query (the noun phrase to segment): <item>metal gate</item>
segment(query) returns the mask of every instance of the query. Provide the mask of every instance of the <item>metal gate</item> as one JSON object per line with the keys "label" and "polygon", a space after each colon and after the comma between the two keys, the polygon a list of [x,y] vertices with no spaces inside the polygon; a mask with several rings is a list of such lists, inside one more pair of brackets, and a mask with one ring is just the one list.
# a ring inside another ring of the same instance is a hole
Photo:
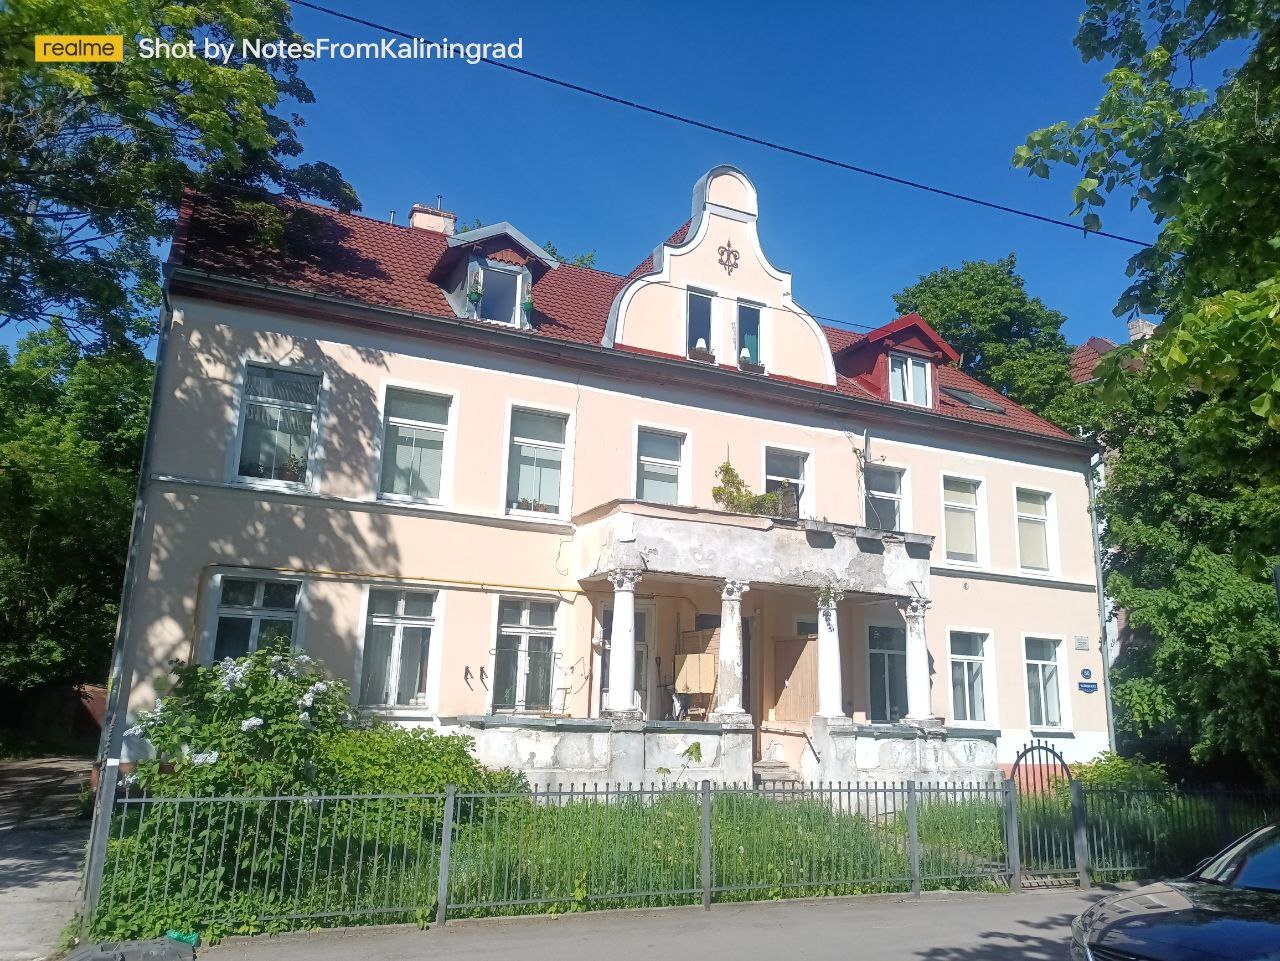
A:
{"label": "metal gate", "polygon": [[1069,767],[1060,753],[1045,741],[1032,741],[1018,753],[1010,775],[1016,795],[1019,862],[1024,887],[1074,883],[1079,875],[1074,830],[1073,780]]}

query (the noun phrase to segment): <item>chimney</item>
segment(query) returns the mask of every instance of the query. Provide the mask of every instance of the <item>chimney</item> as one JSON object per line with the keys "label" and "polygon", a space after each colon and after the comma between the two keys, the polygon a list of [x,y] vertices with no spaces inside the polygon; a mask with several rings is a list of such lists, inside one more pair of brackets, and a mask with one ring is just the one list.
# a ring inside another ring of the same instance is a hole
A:
{"label": "chimney", "polygon": [[439,208],[422,204],[413,204],[410,210],[409,223],[410,227],[432,230],[450,236],[454,235],[456,226],[457,215]]}
{"label": "chimney", "polygon": [[1149,338],[1155,332],[1156,326],[1153,322],[1140,318],[1134,318],[1128,322],[1128,334],[1130,343],[1135,342]]}

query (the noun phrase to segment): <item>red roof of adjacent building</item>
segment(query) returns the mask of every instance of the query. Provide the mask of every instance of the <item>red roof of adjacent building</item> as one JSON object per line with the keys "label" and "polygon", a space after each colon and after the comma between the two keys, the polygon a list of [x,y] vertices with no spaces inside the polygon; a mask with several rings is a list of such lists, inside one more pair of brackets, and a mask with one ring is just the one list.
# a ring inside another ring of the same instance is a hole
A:
{"label": "red roof of adjacent building", "polygon": [[1073,350],[1070,360],[1070,374],[1073,382],[1080,383],[1092,379],[1094,370],[1102,356],[1115,349],[1118,345],[1102,337],[1093,336]]}
{"label": "red roof of adjacent building", "polygon": [[[187,192],[184,196],[169,262],[175,266],[295,291],[311,292],[379,307],[452,318],[457,316],[434,276],[449,247],[445,234],[417,227],[401,226],[280,197],[253,197],[248,202]],[[535,309],[533,333],[556,340],[601,345],[612,304],[618,292],[632,280],[654,270],[652,254],[625,277],[603,271],[566,264],[546,271],[532,287]],[[937,385],[971,392],[1003,409],[1003,413],[979,409],[940,392],[936,412],[954,419],[1006,428],[1046,437],[1069,439],[1070,435],[953,367],[938,365]],[[833,391],[846,396],[892,403],[862,382],[838,373],[835,386],[770,375],[770,379]],[[272,203],[285,216],[284,232],[278,242],[264,241],[255,230],[260,218],[244,203]],[[821,327],[833,354],[862,342],[866,336],[831,326]],[[667,239],[668,245],[683,243],[692,222],[686,222]],[[1114,346],[1100,338],[1091,338],[1077,353],[1097,343]]]}

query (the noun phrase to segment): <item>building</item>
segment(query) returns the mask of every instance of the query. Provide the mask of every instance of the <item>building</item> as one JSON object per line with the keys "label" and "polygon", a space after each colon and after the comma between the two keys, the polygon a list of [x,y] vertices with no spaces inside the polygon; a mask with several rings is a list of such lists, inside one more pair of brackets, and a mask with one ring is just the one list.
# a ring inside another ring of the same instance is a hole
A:
{"label": "building", "polygon": [[[694,186],[692,216],[625,277],[559,263],[508,223],[455,233],[453,214],[418,205],[404,227],[275,198],[287,226],[279,242],[260,239],[234,201],[187,194],[169,264],[157,388],[122,628],[123,689],[131,712],[150,706],[172,658],[216,661],[284,635],[351,682],[359,706],[403,723],[471,733],[484,763],[522,767],[534,781],[964,778],[990,776],[1032,736],[1053,737],[1070,760],[1089,758],[1108,745],[1087,477],[1091,448],[956,370],[954,351],[918,316],[902,317],[864,336],[819,324],[792,299],[791,279],[759,247],[756,190],[739,169],[715,167]],[[756,493],[776,493],[764,514],[725,511],[711,493],[727,460]]]}

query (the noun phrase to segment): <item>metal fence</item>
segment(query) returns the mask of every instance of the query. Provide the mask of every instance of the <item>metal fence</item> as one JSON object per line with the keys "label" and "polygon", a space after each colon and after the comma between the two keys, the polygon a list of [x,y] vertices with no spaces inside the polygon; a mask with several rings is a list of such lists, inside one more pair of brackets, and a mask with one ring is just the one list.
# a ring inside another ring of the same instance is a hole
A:
{"label": "metal fence", "polygon": [[714,786],[593,787],[506,793],[370,794],[176,798],[125,796],[116,799],[103,856],[89,877],[93,933],[102,938],[149,937],[173,927],[227,933],[285,930],[293,927],[414,921],[443,923],[446,918],[883,892],[1021,887],[1036,859],[1032,839],[1053,837],[1062,870],[1087,882],[1093,870],[1108,878],[1194,862],[1221,846],[1221,841],[1276,816],[1275,799],[1259,795],[1230,800],[1172,792],[1084,791],[1077,785],[1026,811],[1012,782],[950,785],[915,782],[770,786]]}

